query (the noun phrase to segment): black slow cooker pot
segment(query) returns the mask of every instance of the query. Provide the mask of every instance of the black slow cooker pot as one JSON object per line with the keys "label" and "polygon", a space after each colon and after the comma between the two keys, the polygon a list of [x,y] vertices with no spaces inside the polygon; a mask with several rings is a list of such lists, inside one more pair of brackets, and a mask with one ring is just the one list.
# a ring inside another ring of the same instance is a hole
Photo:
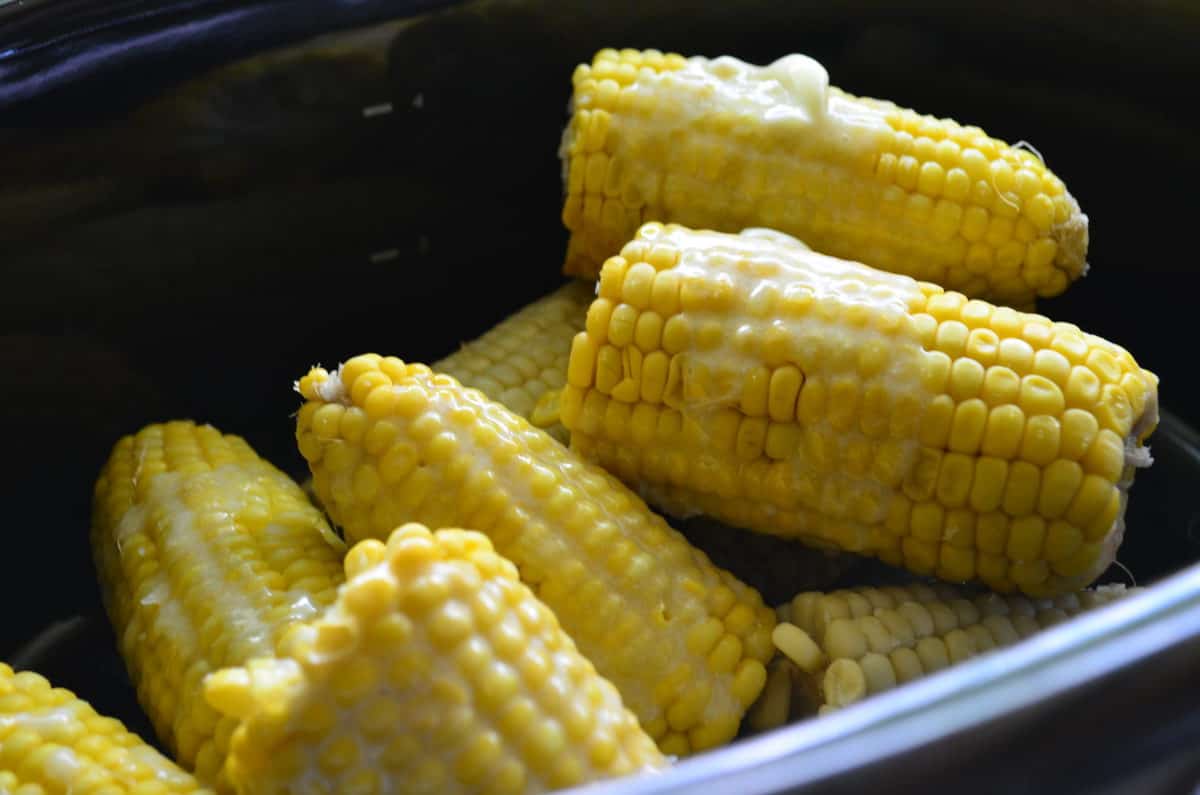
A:
{"label": "black slow cooker pot", "polygon": [[0,0],[0,418],[7,464],[1,480],[7,530],[0,553],[0,658],[42,671],[149,737],[101,613],[87,543],[91,483],[115,438],[154,420],[189,416],[241,435],[286,470],[303,471],[293,440],[291,382],[309,366],[372,348],[420,361],[436,358],[557,284],[563,247],[557,147],[573,66],[604,46],[650,47],[763,62],[796,50],[816,56],[840,87],[980,125],[999,138],[1030,141],[1065,180],[1091,218],[1091,275],[1039,309],[1122,343],[1161,377],[1165,419],[1150,443],[1157,462],[1135,485],[1121,561],[1146,591],[1008,650],[986,656],[818,721],[805,722],[688,760],[664,776],[609,783],[597,792],[746,792],[1195,793],[1200,775],[1200,435],[1200,378],[1196,376],[1195,196],[1200,180],[1200,127],[1194,107],[1200,68],[1200,6],[1189,2],[916,2],[905,7],[869,0],[826,2],[404,2],[400,0],[184,1]]}

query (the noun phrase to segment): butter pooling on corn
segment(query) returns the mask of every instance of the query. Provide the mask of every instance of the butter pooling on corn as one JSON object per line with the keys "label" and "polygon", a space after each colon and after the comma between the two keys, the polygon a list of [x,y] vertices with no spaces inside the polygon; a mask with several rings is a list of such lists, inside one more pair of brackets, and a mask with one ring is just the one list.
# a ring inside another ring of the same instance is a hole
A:
{"label": "butter pooling on corn", "polygon": [[553,612],[584,655],[611,681],[664,753],[679,755],[719,745],[735,736],[740,718],[762,689],[774,615],[757,593],[714,565],[610,474],[585,461],[503,406],[425,366],[370,354],[351,358],[334,373],[315,367],[297,385],[306,402],[298,414],[297,445],[312,469],[315,491],[349,539],[383,538],[398,524],[414,520],[432,527],[468,527],[488,534],[499,553],[516,563],[522,579]]}
{"label": "butter pooling on corn", "polygon": [[605,267],[583,331],[574,340],[560,411],[574,448],[637,487],[650,502],[675,515],[705,514],[730,524],[855,552],[951,581],[980,580],[995,590],[1043,596],[1071,592],[1088,584],[1109,564],[1122,537],[1125,502],[1135,467],[1150,463],[1142,443],[1157,421],[1157,379],[1121,348],[1066,324],[992,305],[925,283],[808,251],[780,233],[754,229],[735,235],[650,223]]}
{"label": "butter pooling on corn", "polygon": [[[790,713],[784,702],[792,700],[808,710],[826,713],[998,648],[1006,647],[1071,617],[1137,592],[1120,585],[1110,585],[1048,599],[1032,600],[1025,597],[975,593],[946,586],[911,585],[906,587],[858,588],[828,592],[804,592],[780,609],[782,622],[774,629],[773,640],[787,660],[772,671],[776,686],[756,709],[764,725]],[[789,681],[797,687],[797,699],[789,699]]]}
{"label": "butter pooling on corn", "polygon": [[212,795],[211,790],[203,789],[194,778],[130,731],[118,720],[101,715],[67,689],[54,687],[43,677],[31,671],[14,672],[10,666],[0,662],[0,793],[7,795],[63,795],[93,793],[108,795],[169,795],[173,793]]}
{"label": "butter pooling on corn", "polygon": [[539,402],[546,395],[556,395],[564,384],[571,342],[575,333],[582,330],[587,309],[594,295],[594,284],[573,281],[517,311],[476,339],[466,343],[457,351],[431,365],[432,369],[452,376],[465,386],[477,389],[515,413],[542,427],[559,441],[566,442],[567,432],[556,422],[557,412],[552,403],[541,412]]}
{"label": "butter pooling on corn", "polygon": [[1035,296],[1056,296],[1084,272],[1088,238],[1087,218],[1062,183],[1033,153],[989,137],[978,128],[919,114],[884,101],[855,97],[829,85],[827,70],[809,56],[789,55],[761,68],[727,56],[711,59],[648,51],[606,49],[574,71],[573,114],[561,144],[566,194],[562,219],[571,233],[565,272],[594,278],[606,258],[616,253],[643,222],[656,221],[735,232],[748,227],[770,227],[800,237],[816,250],[940,284],[968,295],[1029,307]]}
{"label": "butter pooling on corn", "polygon": [[665,760],[610,683],[600,677],[559,626],[553,614],[517,579],[516,567],[496,554],[485,535],[450,528],[434,532],[412,523],[394,531],[386,543],[367,539],[354,547],[345,560],[347,582],[330,611],[291,633],[281,656],[216,673],[206,681],[209,702],[240,720],[231,742],[230,777],[242,795],[306,792],[402,793],[538,793],[665,766]]}
{"label": "butter pooling on corn", "polygon": [[230,791],[221,771],[235,721],[220,717],[203,699],[203,680],[211,671],[272,655],[286,630],[298,621],[311,619],[332,602],[343,579],[341,561],[345,547],[292,480],[261,458],[240,437],[223,435],[215,428],[182,421],[149,426],[117,443],[95,486],[92,544],[105,604],[137,694],[164,745],[205,784]]}

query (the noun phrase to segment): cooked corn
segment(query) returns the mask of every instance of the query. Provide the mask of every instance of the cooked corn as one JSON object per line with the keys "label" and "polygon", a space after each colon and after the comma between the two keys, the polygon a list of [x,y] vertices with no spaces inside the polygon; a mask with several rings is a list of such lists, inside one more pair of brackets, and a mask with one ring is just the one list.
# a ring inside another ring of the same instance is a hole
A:
{"label": "cooked corn", "polygon": [[230,777],[241,795],[299,792],[364,793],[534,793],[662,767],[664,759],[609,682],[600,677],[559,626],[555,617],[518,579],[514,565],[495,554],[486,536],[453,528],[432,533],[419,524],[397,528],[385,545],[376,539],[359,543],[346,558],[347,582],[333,607],[316,621],[296,627],[284,643],[284,655],[216,673],[207,679],[207,698],[218,710],[238,718],[229,760]]}
{"label": "cooked corn", "polygon": [[986,136],[980,129],[902,109],[892,103],[855,97],[829,85],[826,70],[811,58],[792,54],[762,68],[731,58],[688,58],[654,51],[604,50],[574,72],[573,115],[561,143],[566,195],[562,219],[571,233],[565,272],[594,278],[606,258],[616,253],[644,221],[660,221],[733,232],[749,227],[770,227],[798,236],[816,250],[937,283],[972,296],[1028,307],[1036,296],[1056,296],[1084,272],[1088,238],[1087,218],[1062,183],[1034,153]]}
{"label": "cooked corn", "polygon": [[557,421],[552,405],[548,422],[541,421],[546,412],[539,412],[539,399],[548,394],[555,394],[565,384],[567,361],[573,336],[583,328],[587,308],[594,295],[594,284],[572,282],[516,312],[478,338],[463,345],[461,349],[432,365],[432,369],[452,376],[465,386],[476,389],[547,431],[559,441],[565,442],[568,434]]}
{"label": "cooked corn", "polygon": [[714,565],[613,477],[584,461],[518,416],[483,395],[425,367],[371,354],[348,360],[335,374],[314,368],[297,386],[307,402],[298,414],[297,445],[313,471],[315,489],[332,516],[352,540],[384,536],[403,521],[418,521],[432,527],[469,527],[489,534],[498,552],[517,564],[521,577],[550,608],[597,670],[616,685],[624,700],[665,753],[682,754],[717,745],[735,736],[741,716],[763,687],[774,615],[757,593]]}
{"label": "cooked corn", "polygon": [[172,793],[211,795],[211,791],[202,789],[194,778],[128,730],[119,720],[98,715],[93,708],[66,689],[52,687],[44,677],[29,671],[16,673],[7,665],[0,663],[0,793],[7,795],[165,795]]}
{"label": "cooked corn", "polygon": [[311,618],[332,602],[341,581],[344,547],[295,483],[262,459],[240,438],[186,421],[148,427],[118,442],[95,487],[92,541],[105,603],[138,696],[165,745],[206,784],[227,788],[220,774],[234,722],[220,718],[204,701],[201,682],[210,671],[273,654],[281,635],[294,621]]}
{"label": "cooked corn", "polygon": [[807,251],[779,233],[755,230],[733,235],[651,224],[605,265],[585,329],[574,340],[560,411],[574,448],[635,486],[652,503],[675,515],[705,514],[730,524],[868,555],[951,581],[980,580],[998,591],[1050,595],[1076,590],[1091,582],[1111,561],[1122,536],[1125,501],[1135,466],[1150,463],[1142,442],[1157,422],[1157,379],[1121,348],[1066,324],[973,300],[930,284]]}
{"label": "cooked corn", "polygon": [[[807,695],[809,708],[822,711],[847,705],[996,648],[1007,646],[1079,613],[1108,603],[1135,591],[1116,584],[1045,600],[1032,600],[1018,596],[980,595],[961,589],[916,585],[905,587],[863,588],[826,593],[812,592],[799,594],[782,611],[785,620],[773,632],[774,643],[796,668],[800,692]],[[774,702],[759,709],[777,712],[781,707]]]}

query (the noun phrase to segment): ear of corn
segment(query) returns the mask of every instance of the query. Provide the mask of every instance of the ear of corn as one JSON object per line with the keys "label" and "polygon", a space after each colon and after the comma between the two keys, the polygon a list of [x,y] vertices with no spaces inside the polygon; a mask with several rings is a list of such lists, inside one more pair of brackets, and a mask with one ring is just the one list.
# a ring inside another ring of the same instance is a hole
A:
{"label": "ear of corn", "polygon": [[478,338],[465,344],[457,351],[432,365],[432,369],[452,376],[465,386],[476,389],[545,430],[564,444],[568,433],[554,419],[556,412],[551,412],[549,422],[540,421],[539,402],[545,395],[557,392],[565,383],[571,340],[583,327],[587,309],[594,294],[594,286],[588,283],[572,282],[516,312]]}
{"label": "ear of corn", "polygon": [[346,560],[347,582],[334,605],[321,618],[292,630],[282,655],[213,674],[206,683],[209,702],[240,721],[231,742],[230,777],[242,795],[291,792],[370,793],[535,793],[660,767],[666,762],[610,683],[600,677],[559,626],[553,614],[518,580],[514,565],[495,554],[486,536],[452,528],[434,533],[414,523],[395,530],[386,544],[372,539],[354,546]]}
{"label": "ear of corn", "polygon": [[762,68],[726,56],[711,60],[650,51],[604,50],[574,72],[573,114],[561,144],[566,196],[562,219],[571,233],[565,272],[594,278],[606,258],[616,253],[644,221],[660,221],[733,232],[749,227],[770,227],[797,236],[817,250],[944,285],[972,296],[1027,307],[1036,296],[1056,296],[1085,271],[1088,220],[1061,181],[1033,153],[989,137],[978,128],[919,114],[884,101],[855,97],[829,85],[824,67],[806,56],[790,55]]}
{"label": "ear of corn", "polygon": [[211,795],[211,791],[202,789],[194,778],[129,731],[118,720],[97,714],[93,708],[66,689],[53,687],[44,677],[32,672],[17,672],[0,662],[0,793],[7,795],[69,795],[91,793],[110,795],[167,795],[178,792]]}
{"label": "ear of corn", "polygon": [[936,286],[803,250],[780,234],[757,230],[734,235],[649,224],[602,270],[598,295],[573,346],[560,408],[574,448],[635,486],[654,504],[675,515],[705,514],[730,524],[880,558],[888,563],[952,581],[980,580],[996,590],[1045,595],[1069,592],[1088,584],[1109,564],[1122,537],[1124,507],[1135,466],[1150,463],[1141,443],[1157,423],[1157,379],[1122,349],[1072,326],[978,301]]}
{"label": "ear of corn", "polygon": [[233,722],[219,717],[203,700],[202,681],[210,671],[272,654],[284,631],[296,621],[311,618],[332,602],[342,578],[343,546],[294,482],[255,454],[243,440],[188,421],[150,426],[118,442],[96,485],[91,540],[106,606],[138,697],[166,746],[204,782],[227,788],[220,775]]}
{"label": "ear of corn", "polygon": [[326,507],[352,540],[384,536],[396,525],[414,520],[432,527],[469,527],[488,534],[499,553],[516,563],[522,578],[549,607],[597,670],[616,685],[624,700],[665,753],[681,754],[714,746],[735,736],[741,715],[762,689],[774,615],[754,591],[716,567],[611,475],[587,463],[518,416],[447,376],[393,358],[365,355],[347,361],[336,374],[315,368],[298,383],[306,402],[298,415],[297,442],[313,473],[314,486]]}
{"label": "ear of corn", "polygon": [[[860,588],[826,593],[802,592],[780,610],[784,621],[775,628],[772,639],[789,662],[778,669],[792,671],[794,684],[808,709],[822,712],[839,708],[995,649],[1005,647],[1079,613],[1109,603],[1135,591],[1116,584],[1042,600],[1032,600],[1017,596],[982,595],[961,589],[916,585],[906,587]],[[755,707],[763,725],[787,710],[780,703],[787,698],[787,685],[780,683],[768,693],[771,701]]]}

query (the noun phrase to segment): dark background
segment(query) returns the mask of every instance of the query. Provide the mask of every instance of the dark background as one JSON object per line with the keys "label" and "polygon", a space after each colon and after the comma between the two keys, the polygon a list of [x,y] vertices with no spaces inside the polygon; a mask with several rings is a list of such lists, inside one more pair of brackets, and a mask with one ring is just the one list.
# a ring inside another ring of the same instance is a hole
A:
{"label": "dark background", "polygon": [[[466,10],[334,36],[234,63],[236,59],[316,33],[400,17],[411,4],[254,3],[150,4],[35,2],[0,10],[0,416],[7,463],[1,485],[7,530],[2,550],[0,660],[52,620],[99,610],[87,542],[90,486],[115,439],[149,422],[187,416],[244,436],[262,453],[289,471],[302,471],[293,443],[291,383],[315,363],[330,365],[366,349],[428,362],[558,284],[563,246],[557,149],[573,67],[602,46],[654,47],[707,55],[730,53],[759,63],[799,50],[824,61],[836,86],[981,126],[995,137],[1036,145],[1090,216],[1092,274],[1039,310],[1119,342],[1161,376],[1163,405],[1189,422],[1200,423],[1193,284],[1200,128],[1193,111],[1200,22],[1191,4],[1009,2],[1001,4],[917,3],[901,13],[884,3],[535,3]],[[1149,490],[1121,557],[1143,581],[1177,569],[1199,556],[1189,470],[1171,468]],[[367,119],[362,108],[386,102],[395,112]],[[180,27],[198,18],[214,22],[206,34]]]}

